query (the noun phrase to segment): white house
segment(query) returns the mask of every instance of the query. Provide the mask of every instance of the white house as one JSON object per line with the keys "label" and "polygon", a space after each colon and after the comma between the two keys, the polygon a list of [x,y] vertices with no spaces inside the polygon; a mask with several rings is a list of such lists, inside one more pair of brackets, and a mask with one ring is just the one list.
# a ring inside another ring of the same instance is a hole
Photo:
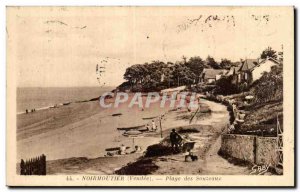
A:
{"label": "white house", "polygon": [[272,58],[267,58],[263,60],[258,63],[252,70],[252,81],[254,81],[258,80],[262,76],[264,72],[270,72],[272,67],[279,64],[279,62]]}

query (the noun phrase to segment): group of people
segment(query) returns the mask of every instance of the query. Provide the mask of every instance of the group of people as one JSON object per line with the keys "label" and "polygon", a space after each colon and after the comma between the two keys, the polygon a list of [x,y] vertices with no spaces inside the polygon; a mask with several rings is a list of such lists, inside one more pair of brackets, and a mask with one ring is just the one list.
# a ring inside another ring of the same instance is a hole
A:
{"label": "group of people", "polygon": [[30,110],[26,109],[25,113],[26,111],[26,114],[30,112],[35,112],[36,110],[37,109],[32,109]]}
{"label": "group of people", "polygon": [[108,151],[106,155],[104,156],[108,156],[123,155],[135,153],[139,153],[143,151],[142,150],[141,146],[135,145],[133,150],[132,151],[128,150],[131,148],[129,147],[128,147],[123,144],[119,147],[118,148],[120,149]]}
{"label": "group of people", "polygon": [[146,126],[147,131],[152,131],[153,132],[157,131],[158,126],[156,124],[154,120],[152,120],[151,125],[151,127],[148,123]]}
{"label": "group of people", "polygon": [[119,155],[123,155],[131,153],[137,153],[142,151],[142,148],[140,146],[136,145],[134,146],[134,150],[130,152],[127,151],[127,147],[123,144],[122,144],[118,152]]}

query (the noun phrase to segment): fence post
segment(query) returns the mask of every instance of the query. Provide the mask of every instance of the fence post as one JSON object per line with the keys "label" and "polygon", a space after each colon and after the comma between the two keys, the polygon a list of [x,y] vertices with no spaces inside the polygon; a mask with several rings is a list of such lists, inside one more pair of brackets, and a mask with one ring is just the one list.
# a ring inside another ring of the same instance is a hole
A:
{"label": "fence post", "polygon": [[255,165],[257,161],[257,136],[254,136],[253,147],[254,162]]}
{"label": "fence post", "polygon": [[23,159],[21,159],[20,168],[20,173],[21,175],[25,175],[25,163]]}
{"label": "fence post", "polygon": [[41,165],[42,163],[42,170],[41,175],[46,175],[46,157],[43,153],[41,157],[41,163],[42,161]]}
{"label": "fence post", "polygon": [[160,116],[160,128],[161,138],[163,138],[162,131],[162,121],[161,123],[162,119],[162,116]]}

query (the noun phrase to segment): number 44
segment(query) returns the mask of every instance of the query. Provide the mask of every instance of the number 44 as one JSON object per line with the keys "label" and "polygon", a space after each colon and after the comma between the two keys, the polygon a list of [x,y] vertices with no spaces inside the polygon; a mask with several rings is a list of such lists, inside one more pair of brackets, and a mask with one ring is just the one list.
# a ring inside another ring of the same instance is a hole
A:
{"label": "number 44", "polygon": [[67,176],[66,180],[69,181],[73,181],[72,176]]}

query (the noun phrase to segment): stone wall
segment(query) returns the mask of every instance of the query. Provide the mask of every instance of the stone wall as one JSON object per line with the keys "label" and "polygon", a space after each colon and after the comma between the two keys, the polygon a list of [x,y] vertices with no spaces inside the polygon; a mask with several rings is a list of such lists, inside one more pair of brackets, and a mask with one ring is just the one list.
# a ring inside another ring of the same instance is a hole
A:
{"label": "stone wall", "polygon": [[221,154],[235,158],[255,164],[260,165],[264,165],[269,164],[273,167],[275,166],[278,160],[275,150],[276,148],[276,137],[261,137],[250,135],[227,134],[223,134],[221,137],[222,141],[220,151]]}
{"label": "stone wall", "polygon": [[255,161],[254,150],[255,150],[254,146],[255,142],[255,136],[241,135],[229,134],[226,134],[222,135],[222,142],[220,152],[223,154],[239,159],[244,161],[253,162]]}
{"label": "stone wall", "polygon": [[270,166],[274,167],[278,162],[278,160],[277,155],[275,149],[276,151],[277,142],[276,137],[257,137],[256,142],[256,164],[263,164],[265,165],[270,164]]}

